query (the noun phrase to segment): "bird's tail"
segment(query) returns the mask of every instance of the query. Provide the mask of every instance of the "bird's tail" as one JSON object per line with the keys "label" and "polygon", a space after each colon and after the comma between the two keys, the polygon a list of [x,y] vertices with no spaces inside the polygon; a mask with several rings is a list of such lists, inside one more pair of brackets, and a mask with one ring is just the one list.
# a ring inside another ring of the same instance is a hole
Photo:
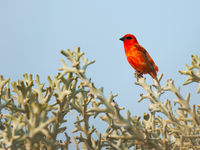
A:
{"label": "bird's tail", "polygon": [[158,88],[161,92],[161,86],[159,81],[157,77],[157,72],[153,71],[149,73],[153,79],[157,82]]}
{"label": "bird's tail", "polygon": [[149,73],[153,79],[157,80],[157,73],[154,71],[153,71]]}

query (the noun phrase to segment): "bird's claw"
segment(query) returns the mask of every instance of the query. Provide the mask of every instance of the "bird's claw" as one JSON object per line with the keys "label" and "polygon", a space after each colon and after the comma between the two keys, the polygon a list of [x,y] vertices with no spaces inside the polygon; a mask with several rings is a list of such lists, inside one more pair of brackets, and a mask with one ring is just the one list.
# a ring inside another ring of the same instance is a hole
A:
{"label": "bird's claw", "polygon": [[139,78],[142,78],[143,77],[143,73],[136,71],[135,74],[134,74],[137,79],[138,82]]}

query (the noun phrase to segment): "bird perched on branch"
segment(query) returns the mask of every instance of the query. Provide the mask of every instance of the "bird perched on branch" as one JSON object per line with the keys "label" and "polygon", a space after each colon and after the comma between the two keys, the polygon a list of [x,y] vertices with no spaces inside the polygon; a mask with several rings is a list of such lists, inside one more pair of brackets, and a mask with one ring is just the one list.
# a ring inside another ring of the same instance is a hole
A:
{"label": "bird perched on branch", "polygon": [[157,65],[156,65],[151,57],[145,49],[140,45],[139,44],[135,36],[131,34],[126,34],[121,38],[119,39],[123,41],[125,52],[127,59],[130,65],[134,68],[136,72],[135,73],[137,79],[143,76],[143,74],[147,74],[148,73],[151,77],[157,81],[158,81],[157,76],[158,69]]}

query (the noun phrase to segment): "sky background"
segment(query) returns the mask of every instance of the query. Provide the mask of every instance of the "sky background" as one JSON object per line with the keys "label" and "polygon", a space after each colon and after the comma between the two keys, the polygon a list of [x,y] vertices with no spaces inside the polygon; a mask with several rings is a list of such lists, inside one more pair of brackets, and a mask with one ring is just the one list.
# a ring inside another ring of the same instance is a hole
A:
{"label": "sky background", "polygon": [[[134,71],[128,63],[126,59],[122,42],[118,39],[129,32],[136,36],[138,41],[150,54],[159,68],[159,73],[164,73],[162,85],[170,78],[175,79],[175,86],[181,86],[186,77],[179,74],[177,70],[185,70],[185,64],[191,64],[191,54],[199,54],[200,46],[200,0],[150,0],[123,0],[103,0],[99,1],[91,0],[61,0],[57,1],[49,0],[36,0],[32,1],[22,0],[1,0],[0,3],[0,62],[1,74],[6,78],[10,77],[12,81],[19,79],[23,79],[22,76],[25,73],[39,74],[42,81],[46,83],[48,74],[52,77],[57,74],[58,68],[62,66],[60,59],[64,58],[60,53],[60,49],[66,49],[75,50],[76,47],[81,46],[81,51],[85,52],[85,56],[91,60],[95,59],[96,63],[90,66],[87,73],[88,77],[90,77],[97,87],[104,87],[105,94],[107,97],[110,91],[119,95],[116,99],[118,104],[135,115],[142,115],[144,111],[148,113],[148,101],[139,103],[137,101],[139,98],[140,93],[144,92],[141,87],[135,85]],[[191,101],[192,104],[198,104],[199,95],[196,94],[197,84],[181,87],[184,97],[188,91],[192,92]],[[145,75],[149,84],[153,81],[149,75]]]}

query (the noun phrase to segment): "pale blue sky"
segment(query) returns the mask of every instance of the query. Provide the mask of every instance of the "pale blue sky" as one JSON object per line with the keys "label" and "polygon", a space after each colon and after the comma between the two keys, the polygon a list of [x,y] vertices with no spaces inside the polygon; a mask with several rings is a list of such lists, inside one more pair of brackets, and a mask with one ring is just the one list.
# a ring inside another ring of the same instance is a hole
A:
{"label": "pale blue sky", "polygon": [[[91,0],[33,0],[0,0],[0,49],[1,57],[0,62],[1,74],[6,78],[10,77],[13,80],[22,79],[22,75],[25,73],[39,74],[42,81],[46,82],[47,75],[53,76],[57,74],[57,70],[61,65],[60,59],[64,57],[60,53],[60,49],[65,49],[69,48],[73,51],[78,45],[85,52],[87,57],[91,60],[95,59],[96,63],[88,68],[88,74],[93,80],[97,87],[103,86],[107,96],[110,91],[119,95],[116,100],[120,106],[123,106],[135,114],[141,114],[148,109],[148,103],[137,103],[140,94],[143,90],[134,84],[135,79],[133,75],[134,71],[127,62],[122,42],[118,39],[127,33],[131,33],[135,35],[140,43],[150,54],[159,68],[159,74],[164,73],[163,83],[170,78],[176,79],[175,84],[180,86],[186,78],[179,75],[178,70],[185,69],[185,63],[191,63],[190,54],[199,54],[200,46],[200,1],[198,0],[140,0],[103,0],[99,1]],[[198,95],[192,97],[192,103],[198,103]],[[195,91],[197,86],[187,86],[186,89]],[[151,83],[152,79],[147,75],[147,82]]]}

